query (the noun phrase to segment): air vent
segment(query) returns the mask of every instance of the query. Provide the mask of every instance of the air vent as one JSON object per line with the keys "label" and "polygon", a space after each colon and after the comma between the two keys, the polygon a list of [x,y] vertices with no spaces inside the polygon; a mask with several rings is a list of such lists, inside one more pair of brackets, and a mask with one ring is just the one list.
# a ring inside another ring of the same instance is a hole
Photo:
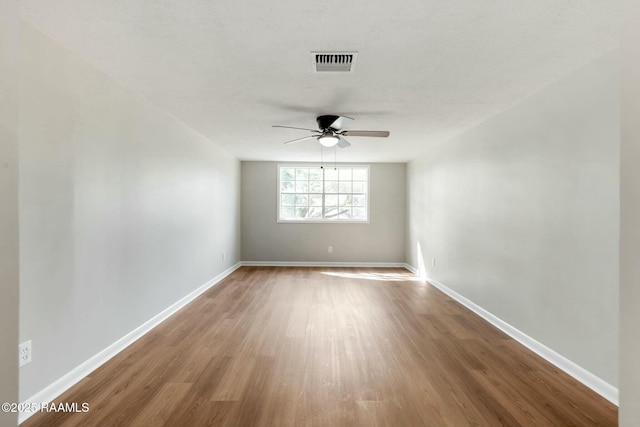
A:
{"label": "air vent", "polygon": [[318,73],[323,72],[354,72],[358,52],[311,52],[313,71]]}

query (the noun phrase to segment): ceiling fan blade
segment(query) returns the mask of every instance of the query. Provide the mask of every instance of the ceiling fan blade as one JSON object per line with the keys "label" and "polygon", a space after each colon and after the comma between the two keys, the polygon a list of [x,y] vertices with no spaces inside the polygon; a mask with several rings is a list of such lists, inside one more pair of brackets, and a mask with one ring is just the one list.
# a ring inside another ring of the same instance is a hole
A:
{"label": "ceiling fan blade", "polygon": [[314,132],[320,132],[316,129],[312,129],[296,127],[287,126],[279,125],[274,125],[271,127],[282,128],[295,129],[300,130],[304,130]]}
{"label": "ceiling fan blade", "polygon": [[329,127],[334,129],[337,130],[342,130],[342,129],[349,121],[353,121],[356,120],[350,117],[342,116],[338,116],[336,120],[332,122],[330,126]]}
{"label": "ceiling fan blade", "polygon": [[338,147],[343,148],[345,148],[351,146],[351,144],[343,138],[341,137],[343,136],[338,136],[339,138],[339,142],[337,143]]}
{"label": "ceiling fan blade", "polygon": [[389,131],[373,131],[353,130],[347,130],[343,132],[342,131],[342,135],[347,136],[353,136],[374,137],[387,137],[391,134],[390,133]]}
{"label": "ceiling fan blade", "polygon": [[285,142],[284,144],[290,144],[294,143],[299,142],[310,139],[317,139],[317,136],[313,135],[312,136],[308,136]]}

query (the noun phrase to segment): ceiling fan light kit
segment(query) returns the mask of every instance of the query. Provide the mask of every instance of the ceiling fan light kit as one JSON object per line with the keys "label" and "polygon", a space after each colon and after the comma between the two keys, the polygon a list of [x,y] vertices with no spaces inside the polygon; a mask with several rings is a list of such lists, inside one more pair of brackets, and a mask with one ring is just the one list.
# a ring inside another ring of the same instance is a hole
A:
{"label": "ceiling fan light kit", "polygon": [[318,142],[324,146],[325,147],[333,147],[339,143],[340,139],[340,138],[336,136],[332,135],[324,135],[317,138]]}
{"label": "ceiling fan light kit", "polygon": [[312,132],[312,135],[285,142],[284,144],[289,144],[312,139],[316,139],[323,147],[335,147],[336,145],[341,148],[345,148],[351,145],[343,136],[370,137],[388,137],[390,133],[386,131],[350,130],[342,129],[346,124],[354,119],[349,117],[336,115],[320,115],[316,119],[318,130],[296,127],[280,125],[273,125],[273,127],[285,128],[308,131]]}

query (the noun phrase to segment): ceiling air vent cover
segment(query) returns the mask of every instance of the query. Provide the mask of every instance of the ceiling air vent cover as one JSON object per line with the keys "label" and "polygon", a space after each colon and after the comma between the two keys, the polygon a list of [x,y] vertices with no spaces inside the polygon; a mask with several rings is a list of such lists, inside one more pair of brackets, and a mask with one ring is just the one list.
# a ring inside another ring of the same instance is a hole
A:
{"label": "ceiling air vent cover", "polygon": [[313,71],[318,73],[325,72],[354,72],[358,52],[311,52]]}

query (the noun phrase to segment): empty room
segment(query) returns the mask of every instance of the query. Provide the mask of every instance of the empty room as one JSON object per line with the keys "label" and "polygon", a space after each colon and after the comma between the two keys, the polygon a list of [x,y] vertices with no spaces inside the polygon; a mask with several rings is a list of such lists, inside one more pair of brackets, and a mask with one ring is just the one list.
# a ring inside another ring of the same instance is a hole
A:
{"label": "empty room", "polygon": [[130,2],[19,0],[0,5],[1,277],[0,426],[640,426],[640,294],[637,290],[640,248],[639,134],[640,88],[637,25],[620,25],[624,17],[638,17],[637,6],[616,1],[445,1],[364,2],[149,0]]}

